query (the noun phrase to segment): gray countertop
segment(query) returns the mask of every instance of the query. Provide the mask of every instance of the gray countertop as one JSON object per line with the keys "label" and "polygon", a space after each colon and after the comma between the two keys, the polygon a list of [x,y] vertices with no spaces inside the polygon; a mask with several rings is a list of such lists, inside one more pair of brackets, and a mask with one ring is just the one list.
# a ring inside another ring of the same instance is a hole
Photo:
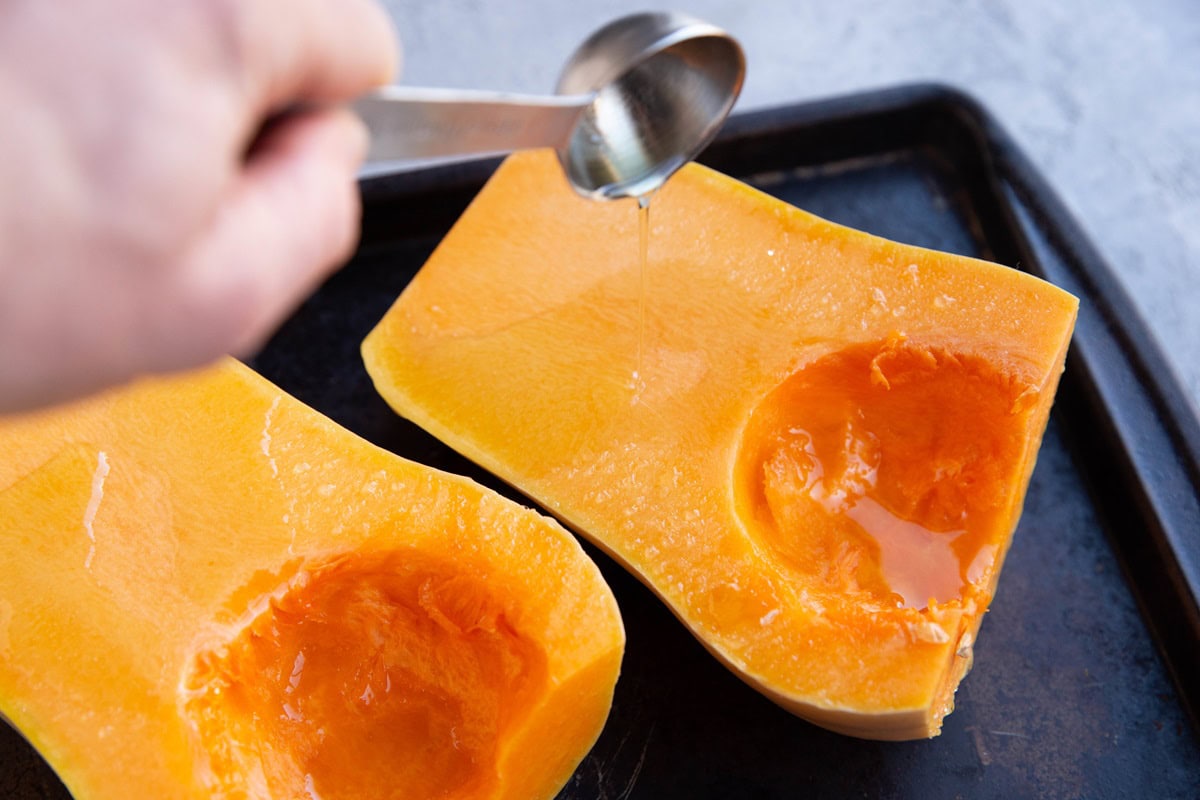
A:
{"label": "gray countertop", "polygon": [[912,82],[931,81],[952,85],[976,97],[1001,121],[1061,196],[1138,305],[1196,406],[1200,406],[1200,198],[1200,3],[1195,0],[1113,0],[1106,2],[1023,0],[838,0],[829,3],[792,0],[694,0],[666,4],[608,0],[528,0],[516,2],[385,0],[405,43],[404,84],[536,92],[550,92],[568,55],[589,33],[611,19],[635,11],[664,7],[685,11],[726,28],[742,42],[748,56],[748,78],[736,112]]}

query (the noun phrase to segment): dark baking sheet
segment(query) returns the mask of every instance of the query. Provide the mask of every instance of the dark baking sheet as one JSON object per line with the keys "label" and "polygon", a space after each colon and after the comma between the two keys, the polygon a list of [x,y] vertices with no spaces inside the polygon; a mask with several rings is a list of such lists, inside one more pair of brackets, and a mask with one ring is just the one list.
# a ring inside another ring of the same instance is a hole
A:
{"label": "dark baking sheet", "polygon": [[[600,740],[560,795],[560,800],[659,798],[839,798],[1196,797],[1200,786],[1200,746],[1193,714],[1200,705],[1200,429],[1193,409],[1111,274],[1038,174],[991,117],[968,97],[942,87],[912,86],[735,117],[702,160],[816,214],[904,242],[994,259],[1041,275],[1075,292],[1083,301],[1075,343],[1000,586],[976,647],[976,662],[938,739],[907,743],[862,742],[825,732],[781,711],[719,666],[643,586],[589,546],[619,599],[628,631],[627,653],[610,720]],[[370,387],[357,347],[476,192],[495,162],[477,163],[364,181],[363,245],[351,264],[322,287],[279,332],[252,364],[279,385],[368,439],[415,460],[473,477],[518,500],[516,493],[391,412]],[[0,797],[67,798],[51,772],[12,731],[0,725]]]}

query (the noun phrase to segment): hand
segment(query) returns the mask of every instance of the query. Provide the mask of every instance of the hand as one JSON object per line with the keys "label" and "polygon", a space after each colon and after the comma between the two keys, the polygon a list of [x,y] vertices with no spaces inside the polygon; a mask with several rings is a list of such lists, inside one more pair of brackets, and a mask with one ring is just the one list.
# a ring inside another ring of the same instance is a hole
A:
{"label": "hand", "polygon": [[[198,366],[228,352],[245,353],[258,346],[298,301],[349,254],[357,237],[359,207],[354,177],[367,145],[361,122],[339,105],[392,77],[399,56],[389,20],[374,0],[0,0],[0,346],[0,413],[60,401],[147,373]],[[284,109],[308,109],[283,116],[262,134],[264,122]]]}

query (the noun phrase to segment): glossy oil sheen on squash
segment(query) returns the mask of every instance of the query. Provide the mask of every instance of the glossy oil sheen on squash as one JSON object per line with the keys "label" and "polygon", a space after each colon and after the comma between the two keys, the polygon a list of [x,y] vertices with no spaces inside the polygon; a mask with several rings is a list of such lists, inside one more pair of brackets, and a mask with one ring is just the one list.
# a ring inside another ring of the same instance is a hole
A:
{"label": "glossy oil sheen on squash", "polygon": [[549,798],[565,782],[600,732],[610,704],[625,639],[615,603],[594,565],[561,526],[471,482],[402,460],[357,438],[233,361],[192,375],[145,382],[68,408],[0,422],[0,563],[0,709],[43,754],[78,800],[145,798],[413,798]]}
{"label": "glossy oil sheen on squash", "polygon": [[379,391],[395,409],[519,488],[616,557],[645,581],[716,656],[775,701],[817,724],[862,738],[901,739],[934,736],[972,659],[972,647],[1015,528],[1074,325],[1077,301],[1052,285],[999,265],[894,243],[823,221],[703,167],[688,165],[655,196],[645,320],[640,319],[637,216],[629,203],[600,204],[574,198],[549,153],[527,153],[507,160],[365,342],[363,356]]}

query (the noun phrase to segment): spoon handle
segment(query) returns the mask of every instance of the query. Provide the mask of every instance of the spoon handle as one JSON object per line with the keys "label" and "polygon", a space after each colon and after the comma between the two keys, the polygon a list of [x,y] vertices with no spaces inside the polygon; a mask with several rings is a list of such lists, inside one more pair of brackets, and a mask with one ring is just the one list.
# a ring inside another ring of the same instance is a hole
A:
{"label": "spoon handle", "polygon": [[359,98],[352,107],[365,121],[372,135],[368,162],[468,154],[495,153],[535,147],[558,147],[566,143],[582,112],[592,100],[591,95],[549,96],[525,95],[508,93],[387,86]]}

